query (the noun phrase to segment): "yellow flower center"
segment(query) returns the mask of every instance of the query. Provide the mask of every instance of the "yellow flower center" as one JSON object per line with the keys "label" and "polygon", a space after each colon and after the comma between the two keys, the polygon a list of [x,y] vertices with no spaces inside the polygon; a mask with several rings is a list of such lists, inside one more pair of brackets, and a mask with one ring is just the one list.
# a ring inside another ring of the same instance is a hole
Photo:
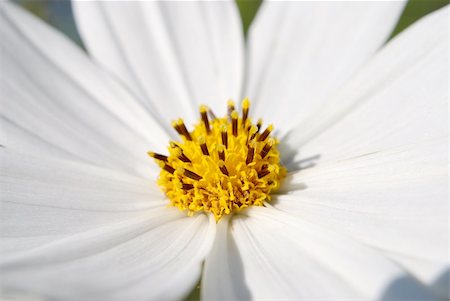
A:
{"label": "yellow flower center", "polygon": [[170,141],[168,156],[151,152],[147,153],[162,167],[158,182],[169,199],[171,204],[182,210],[187,210],[189,216],[198,211],[212,212],[217,222],[224,214],[236,212],[253,205],[262,206],[265,201],[270,201],[270,193],[279,187],[281,179],[285,176],[286,170],[280,163],[280,157],[277,148],[278,140],[270,135],[273,131],[272,124],[263,130],[261,119],[254,125],[249,117],[250,102],[246,98],[242,103],[242,116],[238,114],[232,101],[228,101],[228,113],[226,117],[217,118],[207,106],[200,106],[201,118],[192,132],[188,131],[182,119],[173,122],[172,125],[182,138],[181,142]]}

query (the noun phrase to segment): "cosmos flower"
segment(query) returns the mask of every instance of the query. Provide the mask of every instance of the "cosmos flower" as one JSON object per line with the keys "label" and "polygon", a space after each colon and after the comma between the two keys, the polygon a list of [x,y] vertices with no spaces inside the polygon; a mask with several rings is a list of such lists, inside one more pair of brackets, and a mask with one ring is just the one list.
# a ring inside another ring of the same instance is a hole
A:
{"label": "cosmos flower", "polygon": [[[447,158],[448,150],[448,8],[443,8],[417,22],[384,46],[403,8],[403,2],[325,2],[263,3],[245,44],[237,10],[233,2],[73,2],[77,25],[89,55],[49,26],[11,4],[2,2],[0,14],[1,58],[0,89],[2,105],[1,126],[1,245],[0,272],[3,297],[37,297],[54,300],[167,300],[184,298],[200,281],[202,300],[414,300],[448,298]],[[227,99],[241,100],[248,95],[241,108],[229,103],[230,113],[226,114]]]}

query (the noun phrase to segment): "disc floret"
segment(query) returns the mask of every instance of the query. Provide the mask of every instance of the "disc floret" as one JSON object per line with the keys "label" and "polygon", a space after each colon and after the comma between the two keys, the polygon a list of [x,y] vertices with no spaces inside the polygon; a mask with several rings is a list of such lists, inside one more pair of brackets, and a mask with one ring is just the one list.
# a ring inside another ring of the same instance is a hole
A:
{"label": "disc floret", "polygon": [[207,106],[200,106],[200,121],[195,126],[193,131],[189,132],[182,118],[175,121],[171,124],[181,137],[181,141],[171,141],[168,148],[169,156],[149,152],[161,168],[158,183],[163,189],[170,201],[171,205],[175,206],[191,215],[198,211],[203,211],[212,213],[217,221],[225,214],[236,212],[251,206],[263,206],[265,201],[270,201],[270,193],[279,188],[280,182],[287,172],[280,162],[280,157],[277,147],[279,141],[271,136],[273,132],[273,124],[264,129],[260,119],[255,126],[249,116],[250,101],[244,98],[241,115],[236,111],[234,102],[228,101],[228,115],[222,118],[217,118]]}

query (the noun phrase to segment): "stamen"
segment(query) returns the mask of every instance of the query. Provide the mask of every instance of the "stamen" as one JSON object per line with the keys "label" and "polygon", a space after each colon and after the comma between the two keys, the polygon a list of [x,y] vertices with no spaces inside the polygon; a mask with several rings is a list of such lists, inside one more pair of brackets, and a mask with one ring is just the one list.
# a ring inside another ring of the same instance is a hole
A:
{"label": "stamen", "polygon": [[200,136],[198,139],[198,142],[200,145],[203,155],[209,156],[210,155],[207,147],[205,138],[204,136]]}
{"label": "stamen", "polygon": [[194,172],[187,169],[181,168],[180,167],[180,172],[185,176],[194,180],[198,181],[202,179],[202,176],[199,175]]}
{"label": "stamen", "polygon": [[235,110],[235,106],[234,101],[233,102],[230,98],[230,101],[229,99],[227,103],[228,111],[228,116],[231,117],[231,113]]}
{"label": "stamen", "polygon": [[259,132],[262,126],[263,121],[260,117],[260,120],[259,118],[256,127],[257,125],[257,132]]}
{"label": "stamen", "polygon": [[227,127],[226,125],[222,125],[220,129],[221,130],[221,134],[222,144],[226,147],[224,148],[228,148],[228,142]]}
{"label": "stamen", "polygon": [[162,169],[157,183],[163,188],[172,205],[177,207],[181,210],[187,210],[189,217],[198,211],[204,211],[212,213],[217,221],[225,214],[239,211],[250,206],[263,206],[265,202],[270,201],[270,193],[278,188],[281,180],[285,175],[285,168],[281,166],[279,153],[276,147],[278,140],[271,136],[274,127],[270,124],[262,133],[262,119],[255,125],[249,117],[250,103],[249,99],[243,99],[242,104],[242,114],[237,112],[233,101],[228,101],[228,114],[222,117],[217,118],[207,106],[199,106],[200,118],[190,133],[181,118],[171,123],[173,127],[181,137],[180,141],[170,141],[169,156],[152,152],[148,153]]}
{"label": "stamen", "polygon": [[194,185],[186,183],[182,183],[182,189],[185,190],[190,190],[194,188]]}
{"label": "stamen", "polygon": [[237,111],[233,111],[231,114],[232,122],[232,135],[236,137],[238,133],[238,115]]}
{"label": "stamen", "polygon": [[273,129],[273,125],[269,125],[263,133],[258,137],[258,141],[260,142],[263,141],[269,136]]}
{"label": "stamen", "polygon": [[264,146],[260,153],[262,159],[264,159],[269,152],[272,147],[275,143],[275,139],[271,137],[272,138],[269,138],[267,142]]}
{"label": "stamen", "polygon": [[184,122],[181,118],[177,120],[178,127],[181,133],[187,140],[192,141],[192,138],[184,123]]}
{"label": "stamen", "polygon": [[161,164],[159,164],[161,168],[171,174],[174,174],[175,170],[172,166],[169,165],[162,162],[159,163]]}
{"label": "stamen", "polygon": [[183,153],[182,149],[178,147],[174,151],[177,158],[183,162],[188,163],[192,163],[192,161]]}
{"label": "stamen", "polygon": [[218,154],[220,160],[225,161],[225,149],[226,149],[224,145],[221,144],[217,146]]}
{"label": "stamen", "polygon": [[250,140],[251,142],[255,137],[258,131],[257,127],[253,125],[252,125],[249,130],[248,135],[247,144]]}
{"label": "stamen", "polygon": [[148,152],[148,155],[153,158],[158,160],[166,162],[168,161],[168,157],[164,155],[152,152]]}
{"label": "stamen", "polygon": [[181,137],[183,135],[180,129],[177,121],[172,121],[172,126],[177,132]]}
{"label": "stamen", "polygon": [[211,132],[211,131],[207,114],[208,110],[209,109],[205,106],[203,105],[201,106],[200,107],[200,111],[201,117],[205,127],[207,134],[210,134]]}
{"label": "stamen", "polygon": [[249,112],[250,102],[248,99],[249,98],[245,98],[242,103],[243,112],[242,121],[243,126],[245,127],[246,122],[248,117]]}
{"label": "stamen", "polygon": [[226,167],[224,162],[223,161],[219,161],[219,168],[224,175],[229,176],[229,173]]}
{"label": "stamen", "polygon": [[253,141],[251,142],[249,146],[247,155],[246,162],[247,165],[251,163],[253,161],[256,145],[257,144]]}
{"label": "stamen", "polygon": [[176,143],[172,141],[170,141],[169,144],[171,148],[180,148],[181,150],[181,147]]}
{"label": "stamen", "polygon": [[258,178],[260,178],[260,179],[270,174],[274,170],[273,166],[268,166],[270,167],[264,168],[258,172]]}

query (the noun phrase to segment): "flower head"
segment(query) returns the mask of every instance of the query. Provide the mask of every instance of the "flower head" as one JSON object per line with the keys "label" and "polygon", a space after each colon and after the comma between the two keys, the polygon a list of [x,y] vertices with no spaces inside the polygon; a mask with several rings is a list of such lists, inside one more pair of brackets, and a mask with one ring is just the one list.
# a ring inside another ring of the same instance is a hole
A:
{"label": "flower head", "polygon": [[[236,212],[254,205],[261,206],[270,199],[270,193],[279,188],[281,179],[285,174],[285,169],[280,163],[279,153],[276,148],[277,140],[271,136],[273,129],[272,124],[262,130],[262,121],[254,125],[248,116],[250,107],[249,99],[245,99],[242,104],[242,116],[240,117],[232,101],[228,102],[228,116],[219,119],[205,106],[200,107],[201,120],[192,132],[187,129],[182,119],[173,122],[173,127],[182,138],[182,142],[171,142],[168,150],[169,156],[149,152],[150,156],[156,159],[161,168],[161,172],[158,183],[162,186],[172,205],[182,210],[189,210],[190,215],[198,211],[211,212],[217,221],[225,214]],[[210,122],[208,113],[213,118]]]}
{"label": "flower head", "polygon": [[[53,29],[6,1],[0,3],[1,94],[1,146],[0,274],[3,297],[38,297],[61,300],[162,300],[183,299],[200,280],[202,300],[284,299],[289,300],[399,300],[448,298],[445,278],[448,273],[448,170],[448,6],[430,15],[384,45],[403,8],[403,2],[264,2],[245,43],[234,2],[73,2],[76,20],[89,56]],[[240,109],[226,99],[242,99],[245,94],[252,100],[252,108],[245,99]]]}

